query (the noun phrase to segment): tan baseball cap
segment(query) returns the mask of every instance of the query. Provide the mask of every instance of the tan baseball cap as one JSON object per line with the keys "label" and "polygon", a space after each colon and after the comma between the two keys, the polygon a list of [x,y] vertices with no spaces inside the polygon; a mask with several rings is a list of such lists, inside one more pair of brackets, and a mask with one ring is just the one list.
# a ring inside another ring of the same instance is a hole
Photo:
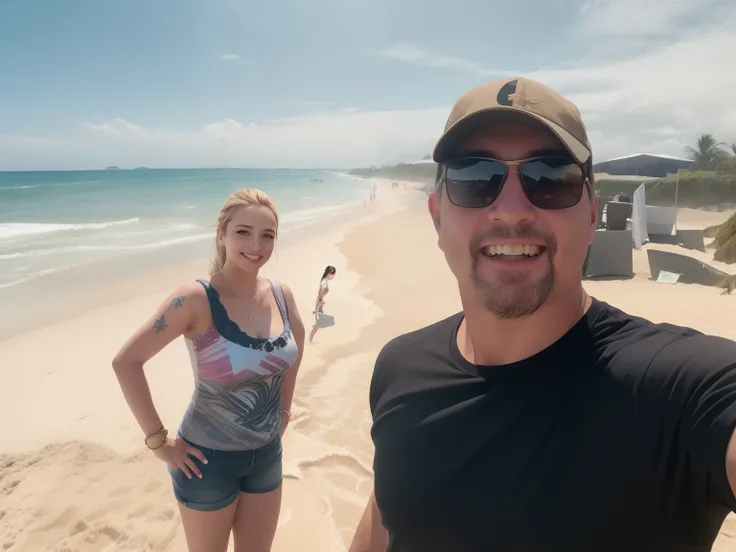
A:
{"label": "tan baseball cap", "polygon": [[545,85],[530,79],[521,77],[511,77],[506,79],[482,84],[464,93],[456,102],[448,118],[443,134],[436,143],[433,154],[433,160],[438,163],[444,161],[461,141],[474,131],[501,121],[523,117],[529,122],[540,125],[552,131],[560,140],[573,157],[580,163],[586,163],[591,157],[591,148],[585,127],[578,109],[573,103]]}

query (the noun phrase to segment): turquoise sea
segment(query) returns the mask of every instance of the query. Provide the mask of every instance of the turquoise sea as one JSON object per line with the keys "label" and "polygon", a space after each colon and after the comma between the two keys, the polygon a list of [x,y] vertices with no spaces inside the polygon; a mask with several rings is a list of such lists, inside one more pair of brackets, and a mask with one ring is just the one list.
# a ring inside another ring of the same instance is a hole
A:
{"label": "turquoise sea", "polygon": [[137,169],[125,170],[43,172],[0,172],[0,291],[59,272],[110,259],[123,259],[128,255],[212,240],[218,210],[229,193],[241,187],[259,187],[274,197],[281,215],[281,232],[292,232],[312,223],[340,215],[366,198],[372,182],[334,171],[237,169]]}

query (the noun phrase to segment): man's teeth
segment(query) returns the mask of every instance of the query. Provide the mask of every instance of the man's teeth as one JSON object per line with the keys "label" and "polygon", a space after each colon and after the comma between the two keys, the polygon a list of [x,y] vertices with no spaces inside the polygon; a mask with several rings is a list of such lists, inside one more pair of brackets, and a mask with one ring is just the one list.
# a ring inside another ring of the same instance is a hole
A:
{"label": "man's teeth", "polygon": [[539,245],[525,244],[523,245],[491,245],[484,248],[483,253],[487,256],[495,256],[499,255],[510,256],[535,256],[539,254],[543,251],[543,247]]}

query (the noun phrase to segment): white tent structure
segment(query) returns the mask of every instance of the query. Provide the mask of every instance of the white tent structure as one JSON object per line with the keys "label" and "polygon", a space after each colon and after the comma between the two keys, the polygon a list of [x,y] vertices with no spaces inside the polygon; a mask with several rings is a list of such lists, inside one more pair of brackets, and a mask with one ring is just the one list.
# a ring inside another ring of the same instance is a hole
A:
{"label": "white tent structure", "polygon": [[648,242],[649,238],[647,228],[647,222],[645,185],[641,184],[634,193],[632,199],[633,204],[632,219],[632,223],[631,227],[635,249],[641,249],[642,245]]}

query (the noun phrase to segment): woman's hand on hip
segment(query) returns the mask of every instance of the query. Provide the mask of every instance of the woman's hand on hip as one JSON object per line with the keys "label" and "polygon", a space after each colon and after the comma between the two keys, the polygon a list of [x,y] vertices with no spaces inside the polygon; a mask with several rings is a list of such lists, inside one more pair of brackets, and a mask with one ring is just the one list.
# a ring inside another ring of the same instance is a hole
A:
{"label": "woman's hand on hip", "polygon": [[202,474],[194,459],[196,458],[205,464],[208,462],[204,454],[198,449],[190,445],[180,437],[175,439],[167,439],[163,445],[153,451],[154,455],[161,460],[167,463],[173,470],[180,469],[190,480],[192,477],[193,472],[197,477],[202,478]]}

